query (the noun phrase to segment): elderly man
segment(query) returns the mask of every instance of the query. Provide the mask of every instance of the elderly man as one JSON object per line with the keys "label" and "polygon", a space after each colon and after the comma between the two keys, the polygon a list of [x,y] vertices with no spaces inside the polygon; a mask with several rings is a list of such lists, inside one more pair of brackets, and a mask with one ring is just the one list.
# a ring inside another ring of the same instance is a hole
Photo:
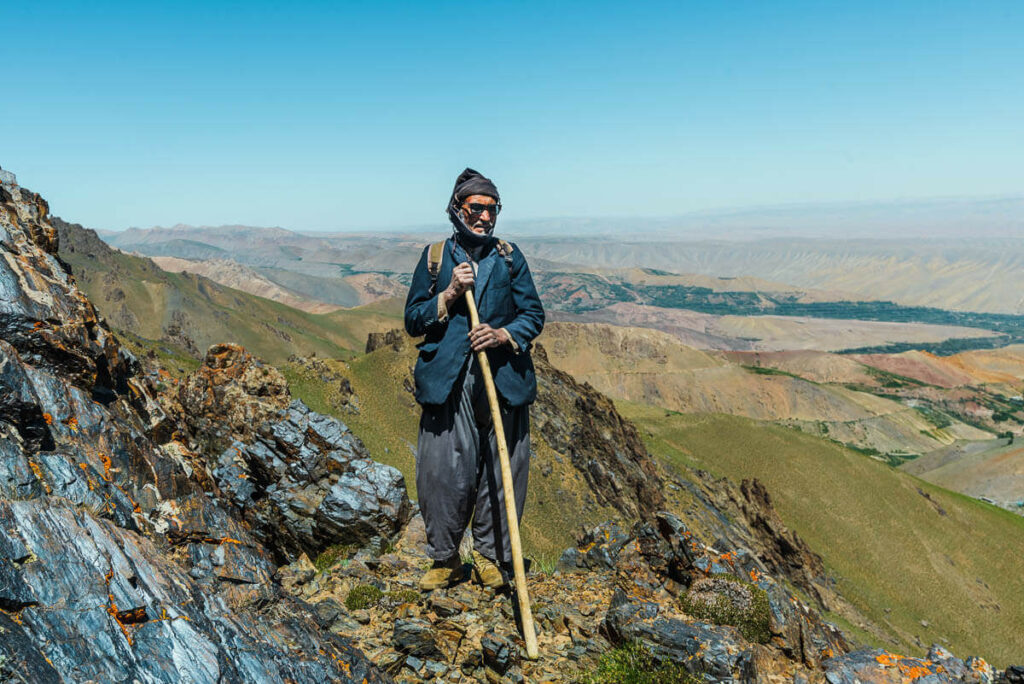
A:
{"label": "elderly man", "polygon": [[[424,249],[413,276],[405,307],[405,328],[412,337],[424,335],[415,369],[416,398],[422,408],[416,459],[416,479],[420,507],[426,527],[427,553],[435,562],[419,582],[423,591],[448,586],[462,580],[462,563],[457,549],[472,517],[474,579],[485,586],[497,588],[507,583],[511,552],[495,433],[476,352],[486,350],[499,397],[514,486],[516,511],[521,518],[525,503],[529,461],[529,406],[536,398],[536,381],[529,351],[544,322],[544,312],[525,259],[517,247],[492,235],[501,206],[499,193],[491,181],[468,167],[457,179],[447,210],[454,229],[451,237]],[[481,323],[472,330],[464,292],[473,289]]]}

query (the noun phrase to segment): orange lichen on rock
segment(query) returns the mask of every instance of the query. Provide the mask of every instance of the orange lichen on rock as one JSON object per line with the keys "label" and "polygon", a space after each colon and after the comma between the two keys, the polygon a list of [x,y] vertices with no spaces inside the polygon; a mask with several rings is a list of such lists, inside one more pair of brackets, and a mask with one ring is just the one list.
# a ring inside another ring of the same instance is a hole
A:
{"label": "orange lichen on rock", "polygon": [[905,658],[889,652],[883,652],[874,659],[884,667],[896,667],[905,681],[911,681],[946,671],[943,666],[935,664],[929,660],[920,660],[913,658]]}
{"label": "orange lichen on rock", "polygon": [[111,481],[110,475],[111,461],[110,457],[104,453],[100,453],[99,457],[104,467],[104,472],[102,476],[105,481]]}
{"label": "orange lichen on rock", "polygon": [[50,413],[46,412],[43,413],[43,418],[45,422],[50,426],[53,422],[53,417]]}
{"label": "orange lichen on rock", "polygon": [[884,666],[895,666],[898,664],[899,656],[886,652],[885,652],[875,657],[877,662]]}
{"label": "orange lichen on rock", "polygon": [[[112,569],[105,574],[105,579],[108,589],[109,606],[107,607],[107,611],[115,620],[121,629],[130,646],[133,642],[132,637],[125,623],[121,620],[121,614],[132,614],[135,611],[127,611],[123,612],[119,611],[113,595],[109,590],[109,585],[113,575]],[[144,609],[140,609],[144,614]]]}
{"label": "orange lichen on rock", "polygon": [[42,472],[38,465],[34,462],[32,460],[28,460],[29,465],[33,472],[37,478],[42,484],[46,493],[49,494],[51,493],[51,489],[43,477]]}
{"label": "orange lichen on rock", "polygon": [[78,464],[85,474],[85,478],[88,486],[90,490],[94,490],[94,485],[90,477],[88,477],[89,466],[83,462]]}

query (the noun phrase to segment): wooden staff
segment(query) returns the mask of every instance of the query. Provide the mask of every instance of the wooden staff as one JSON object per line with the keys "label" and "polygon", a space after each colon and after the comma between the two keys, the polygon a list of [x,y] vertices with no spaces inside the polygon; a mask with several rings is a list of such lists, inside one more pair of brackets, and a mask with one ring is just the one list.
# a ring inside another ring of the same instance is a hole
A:
{"label": "wooden staff", "polygon": [[[498,399],[486,350],[479,350],[476,355],[483,375],[493,421],[502,475],[506,514],[513,560],[515,583],[528,659],[534,660],[538,658],[538,646],[526,581],[510,461]],[[472,329],[479,325],[479,318],[474,296],[472,291],[467,289],[465,293]]]}

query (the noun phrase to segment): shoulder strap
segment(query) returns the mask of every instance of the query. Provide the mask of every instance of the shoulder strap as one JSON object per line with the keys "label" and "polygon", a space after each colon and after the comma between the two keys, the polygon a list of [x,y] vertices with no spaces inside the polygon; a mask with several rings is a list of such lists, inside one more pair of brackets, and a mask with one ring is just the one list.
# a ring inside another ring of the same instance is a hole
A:
{"label": "shoulder strap", "polygon": [[498,240],[496,248],[498,252],[503,258],[511,274],[512,268],[512,260],[513,248],[511,244],[504,240]]}
{"label": "shoulder strap", "polygon": [[445,241],[430,244],[428,255],[428,270],[431,276],[432,282],[436,280],[440,269]]}

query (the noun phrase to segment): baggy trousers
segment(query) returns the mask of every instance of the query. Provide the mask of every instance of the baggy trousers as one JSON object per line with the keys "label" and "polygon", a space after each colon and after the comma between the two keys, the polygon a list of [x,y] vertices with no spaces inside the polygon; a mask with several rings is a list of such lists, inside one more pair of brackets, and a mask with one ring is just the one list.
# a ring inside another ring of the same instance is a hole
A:
{"label": "baggy trousers", "polygon": [[[445,404],[423,404],[416,458],[416,480],[420,507],[426,529],[428,556],[435,560],[446,560],[457,554],[460,542],[471,517],[474,548],[488,558],[510,566],[512,561],[504,499],[504,492],[495,434],[484,380],[475,355],[471,353]],[[529,437],[529,405],[510,407],[501,402],[501,414],[509,451],[517,515],[521,521],[526,498],[530,452]]]}

